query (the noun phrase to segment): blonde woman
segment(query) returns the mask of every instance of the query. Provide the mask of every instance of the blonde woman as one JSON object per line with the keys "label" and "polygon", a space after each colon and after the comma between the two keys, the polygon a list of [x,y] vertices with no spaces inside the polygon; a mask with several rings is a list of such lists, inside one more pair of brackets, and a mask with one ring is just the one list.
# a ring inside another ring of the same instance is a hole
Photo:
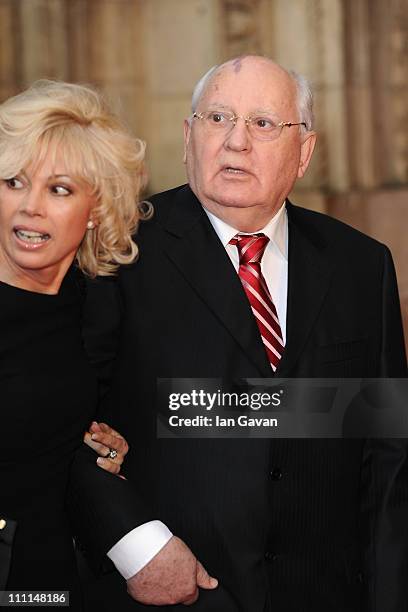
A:
{"label": "blonde woman", "polygon": [[[141,217],[139,195],[144,179],[144,143],[130,135],[97,92],[89,87],[41,80],[25,91],[0,105],[0,388],[2,410],[0,456],[0,587],[9,590],[62,590],[71,592],[71,609],[81,608],[70,532],[64,508],[64,500],[70,463],[96,410],[97,385],[94,373],[86,359],[81,338],[82,275],[114,275],[119,265],[133,262],[137,255],[137,247],[132,238]],[[110,454],[102,463],[108,471],[117,472],[127,448],[124,439],[108,427],[93,425],[94,445],[101,455]]]}

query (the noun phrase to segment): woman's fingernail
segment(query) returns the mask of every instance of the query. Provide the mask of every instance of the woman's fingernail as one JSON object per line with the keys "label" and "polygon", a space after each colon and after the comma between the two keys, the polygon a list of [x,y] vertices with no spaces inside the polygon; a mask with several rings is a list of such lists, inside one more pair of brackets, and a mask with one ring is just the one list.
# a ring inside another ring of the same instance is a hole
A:
{"label": "woman's fingernail", "polygon": [[97,460],[97,464],[102,465],[104,465],[105,461],[106,460],[102,457],[98,457]]}
{"label": "woman's fingernail", "polygon": [[91,437],[92,440],[96,440],[98,436],[98,434],[92,434]]}

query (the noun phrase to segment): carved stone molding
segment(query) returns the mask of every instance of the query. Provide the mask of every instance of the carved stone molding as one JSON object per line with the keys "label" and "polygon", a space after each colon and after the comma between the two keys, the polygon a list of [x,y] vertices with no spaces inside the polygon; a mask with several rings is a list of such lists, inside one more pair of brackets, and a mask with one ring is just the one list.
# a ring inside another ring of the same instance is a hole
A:
{"label": "carved stone molding", "polygon": [[11,0],[0,0],[0,102],[17,92],[19,88],[21,79],[21,64],[18,52],[21,42],[19,23],[19,6]]}
{"label": "carved stone molding", "polygon": [[220,0],[221,30],[223,38],[224,56],[231,57],[246,53],[262,53],[262,43],[260,34],[259,21],[261,2],[260,0]]}
{"label": "carved stone molding", "polygon": [[408,180],[408,14],[406,2],[402,0],[393,1],[394,8],[394,12],[391,25],[390,42],[391,81],[394,114],[393,131],[395,143],[395,177],[398,183],[405,184]]}

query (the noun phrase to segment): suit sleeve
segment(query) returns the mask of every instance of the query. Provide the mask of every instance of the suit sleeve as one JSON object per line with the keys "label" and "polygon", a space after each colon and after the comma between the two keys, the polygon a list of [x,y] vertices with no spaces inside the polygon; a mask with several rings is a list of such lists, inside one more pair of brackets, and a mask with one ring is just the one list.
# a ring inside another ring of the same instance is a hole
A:
{"label": "suit sleeve", "polygon": [[152,511],[146,502],[138,495],[137,490],[133,483],[118,477],[103,470],[96,465],[95,452],[84,444],[77,452],[71,467],[71,471],[67,502],[73,533],[76,537],[80,548],[96,573],[109,569],[113,567],[107,559],[106,554],[124,535],[140,525],[152,520]]}
{"label": "suit sleeve", "polygon": [[[127,533],[139,525],[152,519],[152,514],[137,494],[137,489],[129,482],[107,472],[97,466],[95,452],[83,444],[75,456],[71,469],[67,501],[73,532],[77,539],[77,543],[96,572],[113,567],[106,557],[107,551]],[[121,302],[116,279],[101,278],[87,281],[86,293],[82,318],[84,345],[89,358],[96,371],[102,396],[106,394],[112,378],[120,328],[121,312]],[[96,416],[115,427],[114,415],[105,412]]]}
{"label": "suit sleeve", "polygon": [[[366,564],[369,586],[370,612],[407,612],[408,606],[408,439],[384,439],[368,440],[366,444],[363,467],[368,485],[366,510],[370,532],[369,542],[366,549]],[[384,263],[382,279],[382,345],[379,377],[387,378],[407,378],[407,367],[400,307],[395,271],[391,255],[388,249],[384,246]],[[408,407],[407,397],[398,399]],[[406,395],[406,384],[400,387]]]}
{"label": "suit sleeve", "polygon": [[121,298],[116,277],[103,277],[105,278],[87,279],[82,315],[82,332],[86,353],[97,374],[100,398],[104,396],[108,390],[113,374],[115,359],[118,347],[122,310]]}
{"label": "suit sleeve", "polygon": [[382,276],[382,340],[379,377],[386,377],[403,378],[407,377],[407,362],[405,350],[404,336],[396,275],[394,266],[391,254],[388,248],[384,246],[384,262]]}

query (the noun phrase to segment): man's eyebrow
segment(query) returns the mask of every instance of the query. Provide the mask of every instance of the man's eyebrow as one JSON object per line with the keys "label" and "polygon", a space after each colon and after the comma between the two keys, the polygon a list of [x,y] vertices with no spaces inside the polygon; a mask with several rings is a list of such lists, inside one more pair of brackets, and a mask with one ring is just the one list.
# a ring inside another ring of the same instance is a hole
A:
{"label": "man's eyebrow", "polygon": [[277,113],[273,110],[270,108],[256,108],[255,110],[250,113],[252,114],[257,113],[273,115],[277,116]]}
{"label": "man's eyebrow", "polygon": [[216,109],[223,110],[221,109],[228,110],[232,110],[232,107],[221,103],[215,102],[208,104],[208,108]]}
{"label": "man's eyebrow", "polygon": [[[270,108],[257,108],[255,109],[249,113],[249,115],[260,114],[272,115],[276,117],[278,116],[276,112]],[[233,112],[235,112],[232,108],[231,106],[228,106],[224,104],[216,102],[213,102],[208,105],[207,109],[218,110],[229,110]]]}

